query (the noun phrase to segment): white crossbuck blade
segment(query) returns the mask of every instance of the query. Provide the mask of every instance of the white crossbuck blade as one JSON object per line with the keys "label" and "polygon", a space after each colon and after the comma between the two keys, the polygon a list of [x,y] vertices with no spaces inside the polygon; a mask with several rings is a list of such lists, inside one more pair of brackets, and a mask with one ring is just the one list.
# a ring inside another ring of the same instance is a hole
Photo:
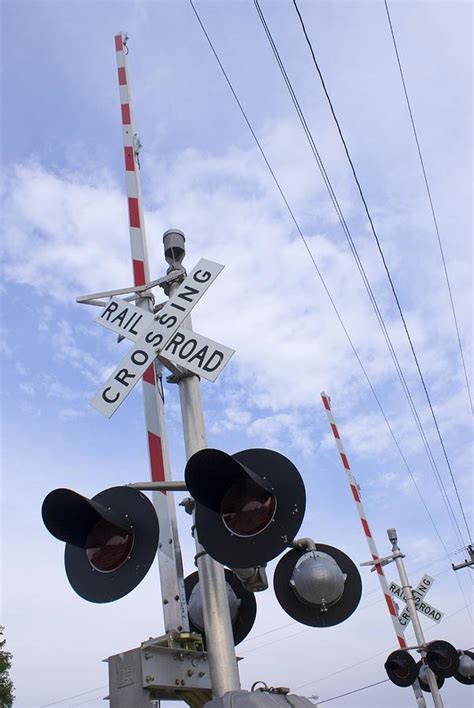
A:
{"label": "white crossbuck blade", "polygon": [[[445,614],[423,601],[425,595],[431,587],[434,582],[434,578],[425,574],[422,578],[417,587],[412,589],[416,610],[439,624]],[[406,602],[406,598],[403,591],[403,588],[393,581],[389,586],[389,592],[394,596]],[[399,620],[402,627],[406,627],[411,620],[407,605],[399,615]]]}
{"label": "white crossbuck blade", "polygon": [[[159,353],[167,346],[195,305],[221,272],[225,266],[202,258],[189,274],[149,325],[145,328],[134,346],[91,401],[91,405],[107,417],[111,417],[135,386]],[[202,365],[211,369],[214,362],[204,353]],[[173,353],[179,350],[180,341],[176,341]],[[199,335],[192,335],[196,342]]]}
{"label": "white crossbuck blade", "polygon": [[[173,335],[166,345],[161,349],[160,356],[165,362],[169,361],[211,381],[215,381],[235,351],[182,326]],[[139,340],[143,335],[155,322],[155,316],[151,313],[117,297],[112,297],[107,305],[96,319],[98,323],[120,335],[134,341]]]}

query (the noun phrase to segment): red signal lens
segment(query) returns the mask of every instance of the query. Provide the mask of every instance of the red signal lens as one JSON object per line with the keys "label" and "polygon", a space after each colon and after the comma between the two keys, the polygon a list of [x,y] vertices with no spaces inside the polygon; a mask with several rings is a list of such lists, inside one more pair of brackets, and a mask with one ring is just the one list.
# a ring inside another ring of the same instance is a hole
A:
{"label": "red signal lens", "polygon": [[398,678],[403,679],[408,678],[410,671],[410,667],[408,663],[404,664],[400,662],[393,662],[389,668],[395,673]]}
{"label": "red signal lens", "polygon": [[109,572],[114,571],[123,566],[129,557],[133,547],[134,539],[133,532],[128,532],[122,529],[110,522],[104,519],[100,519],[91,530],[88,535],[86,543],[86,554],[89,561],[93,568],[101,572]]}
{"label": "red signal lens", "polygon": [[268,526],[274,517],[276,508],[276,497],[248,478],[242,478],[233,484],[222,499],[220,510],[224,525],[235,535],[246,537],[258,534]]}

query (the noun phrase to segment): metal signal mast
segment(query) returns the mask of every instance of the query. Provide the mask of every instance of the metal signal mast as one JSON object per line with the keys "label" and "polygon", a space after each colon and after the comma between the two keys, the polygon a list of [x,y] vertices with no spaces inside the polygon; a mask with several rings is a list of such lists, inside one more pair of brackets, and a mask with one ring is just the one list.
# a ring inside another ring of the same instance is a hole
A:
{"label": "metal signal mast", "polygon": [[[311,708],[307,698],[289,695],[287,687],[267,687],[241,691],[235,647],[251,630],[257,613],[254,593],[268,588],[264,566],[284,551],[274,575],[274,591],[282,608],[299,622],[314,627],[329,627],[346,620],[356,610],[362,593],[359,569],[341,550],[306,538],[295,540],[306,510],[306,494],[302,477],[291,461],[279,452],[261,448],[243,450],[232,454],[208,448],[200,395],[200,377],[215,381],[234,351],[193,331],[189,314],[225,266],[202,258],[188,274],[182,265],[185,254],[185,234],[174,228],[163,235],[165,259],[169,265],[166,276],[150,282],[140,184],[139,141],[133,123],[127,61],[127,36],[120,32],[115,38],[134,285],[77,298],[78,302],[102,307],[96,321],[122,338],[129,338],[135,343],[92,399],[91,406],[109,419],[142,378],[151,481],[107,488],[89,499],[70,489],[59,488],[50,492],[43,501],[42,518],[51,534],[65,543],[65,564],[68,580],[77,594],[90,602],[107,603],[123,598],[142,581],[158,554],[165,635],[142,642],[140,646],[108,657],[110,708],[149,708],[152,701],[181,699],[196,708],[208,702],[209,708],[257,705],[261,708],[290,705]],[[178,385],[187,460],[183,482],[171,480],[165,425],[163,390],[161,386],[162,365],[172,372],[167,381]],[[187,491],[193,496],[181,503],[192,514],[198,572],[184,578],[172,491]],[[161,285],[169,299],[156,305],[152,289]],[[141,490],[153,491],[153,505]]]}
{"label": "metal signal mast", "polygon": [[[234,649],[223,567],[214,561],[197,546],[202,557],[198,565],[200,575],[206,631],[209,639],[210,669],[215,695],[222,695],[227,691],[240,688]],[[131,248],[135,285],[142,285],[149,281],[149,274],[140,183],[138,156],[140,144],[133,125],[127,63],[127,36],[122,32],[115,39],[121,109]],[[156,508],[161,527],[166,529],[159,546],[160,577],[166,630],[188,631],[189,625],[181,556],[177,528],[174,502],[172,495],[159,491],[154,493]],[[161,365],[156,359],[143,376],[143,389],[152,481],[159,482],[170,479],[165,433],[164,404],[155,384],[161,377]],[[189,457],[196,451],[207,446],[199,390],[199,377],[194,374],[178,374],[187,453]],[[184,244],[171,244],[170,271],[176,270],[178,275],[184,275],[181,263],[184,252]],[[137,304],[153,312],[151,298],[143,297]],[[168,240],[180,232],[167,232]],[[172,252],[179,253],[180,257],[173,261]],[[171,289],[171,295],[178,286],[176,280]]]}

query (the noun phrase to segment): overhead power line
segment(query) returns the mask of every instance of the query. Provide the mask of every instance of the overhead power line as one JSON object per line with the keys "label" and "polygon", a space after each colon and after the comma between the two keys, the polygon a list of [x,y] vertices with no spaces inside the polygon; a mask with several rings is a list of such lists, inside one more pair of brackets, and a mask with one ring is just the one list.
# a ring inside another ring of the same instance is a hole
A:
{"label": "overhead power line", "polygon": [[[355,668],[366,662],[383,655],[386,655],[393,650],[394,646],[392,646],[367,657],[363,658],[351,665],[344,667],[318,678],[312,680],[306,683],[294,687],[293,690],[298,690],[310,686],[344,672],[353,668]],[[473,604],[471,601],[468,605],[464,605],[448,615],[445,615],[441,621],[436,625],[430,626],[426,631],[436,631],[438,625],[445,622],[465,610]],[[412,641],[415,641],[414,636]]]}
{"label": "overhead power line", "polygon": [[[230,80],[192,0],[189,0],[191,6],[206,39],[244,119],[247,125],[277,188],[284,202],[288,212],[301,238],[335,313],[374,397],[402,460],[414,483],[415,487],[445,550],[447,549],[428,510],[415,481],[414,476],[402,451],[381,403],[365,368],[355,347],[319,268],[293,212],[256,134]],[[453,525],[458,524],[453,513],[454,518]],[[458,529],[461,543],[463,544],[462,537]]]}
{"label": "overhead power line", "polygon": [[[375,399],[398,451],[411,477],[415,487],[446,552],[448,552],[443,540],[438,531],[431,515],[427,508],[416,482],[414,476],[402,451],[381,403],[360,357],[351,338],[332,296],[299,224],[261,144],[240,101],[227,73],[212,42],[201,18],[192,0],[188,0],[191,6],[206,39],[224,77],[262,157],[281,196],[298,233],[301,238],[340,324]],[[463,545],[462,537],[459,530],[460,540]]]}
{"label": "overhead power line", "polygon": [[439,247],[452,311],[460,354],[471,410],[474,413],[473,403],[463,350],[452,292],[439,227],[423,157],[409,97],[397,44],[389,10],[387,0],[384,0],[385,8],[398,66],[414,136],[428,198]]}
{"label": "overhead power line", "polygon": [[359,692],[382,684],[391,680],[389,679],[385,679],[375,683],[369,684],[345,693],[323,700],[317,700],[317,705],[321,705],[328,702]]}
{"label": "overhead power line", "polygon": [[[38,708],[48,708],[51,706],[55,706],[65,702],[76,698],[81,697],[99,690],[103,690],[108,687],[103,685],[77,694],[75,694],[67,697],[47,704],[43,704]],[[93,700],[98,700],[96,699],[90,699]]]}
{"label": "overhead power line", "polygon": [[[453,527],[461,543],[463,543],[462,534],[429,443],[412,396],[381,312],[367,276],[355,244],[320,154],[286,70],[258,0],[253,1],[277,63],[286,85],[318,167],[334,207],[367,292],[406,397],[417,427],[430,464]],[[423,496],[409,467],[408,468],[409,474],[441,543],[447,553],[447,548],[425,503]]]}
{"label": "overhead power line", "polygon": [[296,0],[292,1],[297,13],[301,27],[310,51],[314,65],[319,77],[340,137],[370,225],[391,289],[416,366],[433,420],[455,492],[466,528],[469,541],[472,542],[471,534],[464,509],[454,476],[443,438],[420,365],[394,284],[385,256],[383,251],[359,180],[343,134],[330,97],[310,39],[307,32],[305,24],[298,7]]}

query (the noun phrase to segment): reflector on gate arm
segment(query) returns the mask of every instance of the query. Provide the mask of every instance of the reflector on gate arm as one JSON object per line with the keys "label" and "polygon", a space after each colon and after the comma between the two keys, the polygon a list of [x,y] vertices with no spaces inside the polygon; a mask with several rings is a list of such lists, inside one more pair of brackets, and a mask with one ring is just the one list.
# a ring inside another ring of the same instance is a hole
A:
{"label": "reflector on gate arm", "polygon": [[188,489],[196,501],[195,524],[199,540],[211,557],[223,564],[237,568],[246,568],[262,565],[276,556],[292,542],[301,524],[305,509],[305,491],[303,482],[297,469],[286,457],[274,451],[265,449],[249,449],[230,455],[216,449],[203,449],[191,456],[185,468],[185,478]]}
{"label": "reflector on gate arm", "polygon": [[75,592],[88,601],[99,603],[110,602],[123,597],[136,587],[146,575],[156,555],[159,536],[159,525],[155,510],[150,500],[138,490],[122,486],[106,489],[90,499],[68,489],[57,489],[49,493],[43,502],[42,511],[43,521],[52,535],[66,543],[65,554],[65,566],[68,579]]}

